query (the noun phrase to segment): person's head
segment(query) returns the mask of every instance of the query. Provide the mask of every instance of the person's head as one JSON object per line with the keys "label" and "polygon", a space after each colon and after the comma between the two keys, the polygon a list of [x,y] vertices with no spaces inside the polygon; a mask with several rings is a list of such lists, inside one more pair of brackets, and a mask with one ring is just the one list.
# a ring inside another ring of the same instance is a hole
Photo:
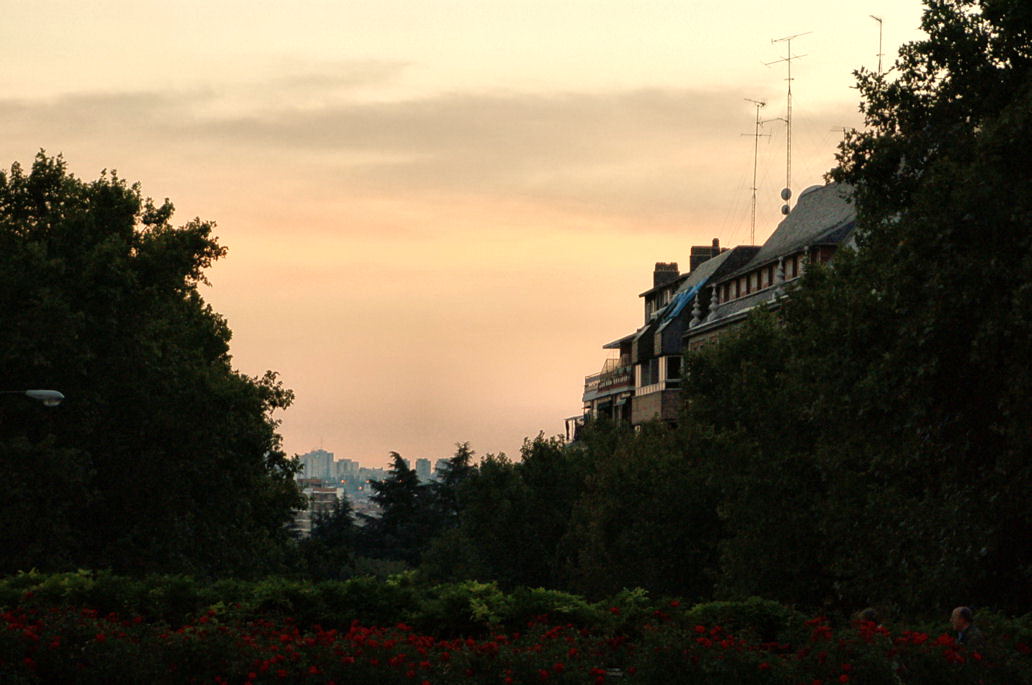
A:
{"label": "person's head", "polygon": [[965,606],[961,606],[954,609],[951,615],[950,621],[953,628],[958,631],[963,630],[970,626],[973,621],[973,615],[971,609]]}

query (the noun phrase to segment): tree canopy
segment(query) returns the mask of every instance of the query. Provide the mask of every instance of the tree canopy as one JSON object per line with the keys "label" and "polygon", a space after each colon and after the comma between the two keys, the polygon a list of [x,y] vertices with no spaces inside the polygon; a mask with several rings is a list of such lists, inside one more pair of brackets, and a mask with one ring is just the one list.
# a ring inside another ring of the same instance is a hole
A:
{"label": "tree canopy", "polygon": [[78,566],[109,567],[131,571],[255,572],[274,566],[286,540],[285,523],[300,500],[271,413],[289,405],[292,397],[271,372],[254,379],[232,369],[227,322],[205,303],[199,291],[206,270],[227,252],[213,235],[214,224],[196,219],[179,226],[172,225],[173,205],[167,200],[157,205],[112,172],[88,183],[70,175],[62,158],[38,154],[29,173],[16,164],[0,176],[0,373],[5,389],[54,388],[68,397],[62,406],[50,410],[12,396],[0,403],[0,545],[4,546],[3,570]]}
{"label": "tree canopy", "polygon": [[730,537],[722,543],[721,574],[729,594],[756,593],[788,601],[823,600],[857,607],[879,602],[924,610],[939,604],[969,603],[1027,609],[1032,561],[1032,514],[1026,494],[1032,485],[1032,378],[1026,361],[1032,357],[1032,233],[1032,168],[1027,155],[1032,135],[1032,16],[1028,3],[1005,0],[930,0],[922,22],[927,38],[904,46],[889,73],[857,72],[866,126],[845,136],[831,177],[855,188],[858,250],[840,252],[829,269],[813,267],[773,321],[759,315],[727,341],[688,359],[689,430],[708,444],[722,443],[729,457],[712,461],[718,481],[735,484],[720,509]]}

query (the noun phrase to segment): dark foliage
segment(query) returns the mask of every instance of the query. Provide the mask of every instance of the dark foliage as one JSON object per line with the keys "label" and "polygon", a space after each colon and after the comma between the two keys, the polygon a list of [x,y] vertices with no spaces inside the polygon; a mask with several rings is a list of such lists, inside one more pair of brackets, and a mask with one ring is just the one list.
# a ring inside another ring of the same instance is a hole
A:
{"label": "dark foliage", "polygon": [[174,228],[171,202],[156,205],[112,173],[88,184],[68,174],[62,159],[38,154],[29,173],[16,164],[0,180],[0,368],[6,389],[55,388],[67,395],[66,403],[51,410],[14,395],[0,402],[0,505],[2,568],[112,567],[128,571],[173,570],[206,573],[251,573],[275,566],[286,545],[285,523],[299,499],[270,414],[293,399],[271,372],[257,379],[233,371],[228,350],[230,332],[224,319],[205,304],[197,288],[206,269],[226,252],[212,235],[213,224],[197,220]]}

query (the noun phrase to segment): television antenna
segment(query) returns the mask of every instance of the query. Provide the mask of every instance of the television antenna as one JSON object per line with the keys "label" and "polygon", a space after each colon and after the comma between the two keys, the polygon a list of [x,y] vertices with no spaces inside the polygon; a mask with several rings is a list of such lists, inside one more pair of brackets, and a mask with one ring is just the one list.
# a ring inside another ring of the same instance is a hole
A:
{"label": "television antenna", "polygon": [[760,120],[760,110],[766,106],[766,102],[762,101],[745,98],[745,101],[752,103],[756,107],[755,124],[755,128],[753,133],[742,133],[741,136],[750,136],[754,138],[754,163],[753,167],[752,196],[751,224],[750,237],[750,245],[755,244],[755,227],[756,217],[757,195],[758,141],[760,137],[770,137],[770,134],[762,134],[760,131],[763,125],[771,121],[780,120],[779,118],[764,120]]}
{"label": "television antenna", "polygon": [[807,55],[793,55],[791,48],[792,40],[807,35],[813,32],[805,32],[770,40],[772,44],[785,42],[787,46],[786,57],[764,64],[768,66],[783,62],[787,62],[787,110],[785,120],[787,125],[786,156],[786,186],[781,192],[781,198],[787,203],[782,206],[782,214],[787,215],[790,210],[789,201],[791,197],[791,184],[792,122],[792,61]]}
{"label": "television antenna", "polygon": [[870,17],[879,23],[879,46],[877,55],[878,59],[878,66],[877,73],[880,77],[882,73],[882,58],[883,54],[882,49],[883,19],[872,14]]}

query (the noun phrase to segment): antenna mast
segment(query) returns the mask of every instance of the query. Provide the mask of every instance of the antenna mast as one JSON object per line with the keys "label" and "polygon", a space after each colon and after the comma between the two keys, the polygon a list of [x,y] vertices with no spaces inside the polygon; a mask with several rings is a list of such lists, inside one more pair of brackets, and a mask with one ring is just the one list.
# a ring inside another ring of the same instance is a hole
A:
{"label": "antenna mast", "polygon": [[769,136],[769,134],[761,134],[760,129],[763,123],[760,118],[760,109],[766,106],[766,102],[745,98],[746,101],[754,104],[756,108],[755,123],[755,129],[753,134],[744,133],[740,135],[754,137],[754,166],[753,170],[752,195],[751,227],[750,236],[750,245],[755,245],[755,229],[757,198],[757,189],[758,141],[760,137]]}
{"label": "antenna mast", "polygon": [[788,215],[790,208],[788,202],[791,197],[791,158],[792,146],[791,142],[792,136],[792,74],[791,70],[792,60],[800,58],[807,55],[793,55],[791,49],[792,40],[809,34],[812,32],[805,32],[771,40],[772,44],[780,42],[787,42],[787,48],[786,57],[766,64],[767,66],[786,61],[788,70],[787,105],[786,121],[787,125],[787,140],[786,145],[787,149],[786,162],[786,185],[781,194],[781,198],[787,203],[782,208],[782,214]]}
{"label": "antenna mast", "polygon": [[882,55],[883,57],[882,46],[883,19],[874,15],[868,15],[873,19],[879,23],[879,47],[877,55],[878,59],[878,69],[877,73],[880,77],[882,73]]}

